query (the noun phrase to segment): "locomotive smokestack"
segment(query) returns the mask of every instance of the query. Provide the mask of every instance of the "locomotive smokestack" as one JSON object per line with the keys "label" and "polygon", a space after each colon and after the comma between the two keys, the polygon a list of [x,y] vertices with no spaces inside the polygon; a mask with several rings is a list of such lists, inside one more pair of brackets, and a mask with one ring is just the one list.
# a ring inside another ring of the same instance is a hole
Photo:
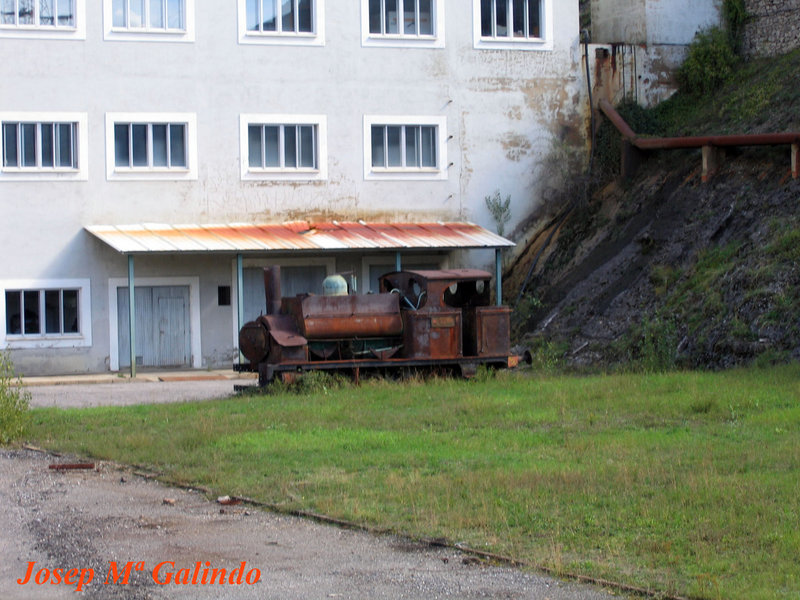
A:
{"label": "locomotive smokestack", "polygon": [[276,315],[280,313],[281,301],[282,296],[281,291],[281,287],[280,266],[264,267],[264,281],[266,301],[266,315]]}

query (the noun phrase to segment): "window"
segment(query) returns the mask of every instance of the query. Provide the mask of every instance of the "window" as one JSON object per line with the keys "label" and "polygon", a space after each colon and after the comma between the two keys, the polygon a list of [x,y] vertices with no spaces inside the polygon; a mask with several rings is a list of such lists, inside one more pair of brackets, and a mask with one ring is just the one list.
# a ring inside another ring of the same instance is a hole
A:
{"label": "window", "polygon": [[89,280],[53,280],[49,281],[0,281],[0,307],[4,317],[0,323],[0,347],[67,347],[91,345],[90,320]]}
{"label": "window", "polygon": [[323,45],[324,0],[239,0],[239,16],[240,42],[248,43]]}
{"label": "window", "polygon": [[475,47],[480,48],[552,49],[552,35],[549,28],[551,20],[552,0],[473,0],[475,15]]}
{"label": "window", "polygon": [[194,41],[194,0],[104,0],[104,21],[105,39],[129,41]]}
{"label": "window", "polygon": [[85,0],[0,0],[0,37],[30,37],[80,39],[85,39],[85,26],[83,22],[84,6]]}
{"label": "window", "polygon": [[399,176],[403,178],[410,176],[417,176],[424,178],[446,179],[446,148],[444,141],[445,118],[394,118],[368,117],[365,120],[365,145],[368,158],[365,165],[367,178]]}
{"label": "window", "polygon": [[362,0],[362,43],[366,46],[409,46],[444,47],[443,11],[445,3],[441,0]]}
{"label": "window", "polygon": [[114,28],[133,29],[162,30],[185,30],[183,0],[112,0],[113,17],[112,19]]}
{"label": "window", "polygon": [[242,161],[242,179],[249,180],[283,179],[288,180],[322,180],[327,177],[326,134],[326,117],[317,115],[242,115],[240,124],[242,143],[241,151]]}
{"label": "window", "polygon": [[152,169],[157,168],[171,169],[178,168],[182,169],[187,167],[186,152],[186,124],[180,123],[114,123],[115,167]]}
{"label": "window", "polygon": [[197,170],[195,152],[195,141],[196,121],[194,115],[107,115],[107,144],[108,148],[107,173],[109,178],[136,178],[197,179]]}
{"label": "window", "polygon": [[77,123],[39,123],[3,122],[3,168],[8,169],[77,169]]}
{"label": "window", "polygon": [[0,168],[0,179],[23,179],[32,180],[55,179],[86,179],[85,133],[87,116],[73,113],[0,113],[0,137],[2,137],[2,164]]}
{"label": "window", "polygon": [[6,335],[39,336],[47,334],[57,335],[74,334],[79,333],[79,316],[78,305],[79,289],[55,289],[53,290],[14,290],[5,292],[6,308]]}
{"label": "window", "polygon": [[75,28],[75,11],[74,0],[0,0],[0,14],[2,25],[8,25],[20,27],[28,26],[35,27],[58,27]]}

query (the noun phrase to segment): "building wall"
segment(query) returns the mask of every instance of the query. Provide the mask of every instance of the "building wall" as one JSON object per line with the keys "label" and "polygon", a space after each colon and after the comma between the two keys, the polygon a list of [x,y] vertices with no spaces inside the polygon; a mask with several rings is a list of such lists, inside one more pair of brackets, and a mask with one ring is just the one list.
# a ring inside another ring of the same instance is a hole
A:
{"label": "building wall", "polygon": [[780,55],[800,47],[800,0],[746,0],[745,5],[749,18],[745,28],[743,50],[746,56],[773,56]]}
{"label": "building wall", "polygon": [[698,31],[721,24],[720,0],[592,0],[592,41],[600,46],[597,55],[597,74],[600,85],[599,94],[614,102],[633,100],[645,106],[652,106],[671,96],[678,87],[673,75],[685,58],[688,47]]}
{"label": "building wall", "polygon": [[[16,362],[26,374],[107,370],[112,363],[109,318],[109,280],[127,276],[127,259],[91,237],[83,228],[95,224],[162,223],[269,222],[313,218],[379,221],[467,219],[495,229],[483,198],[497,190],[512,197],[511,229],[537,207],[549,176],[541,165],[554,139],[583,140],[587,110],[578,44],[578,2],[548,1],[552,27],[545,50],[475,48],[473,10],[479,3],[444,0],[444,32],[442,48],[368,47],[362,44],[362,1],[325,2],[324,44],[312,46],[240,44],[236,3],[230,2],[212,12],[209,3],[195,1],[193,42],[104,39],[103,5],[107,11],[111,1],[85,2],[82,39],[63,40],[0,34],[1,112],[78,112],[86,120],[85,177],[79,180],[28,180],[0,175],[0,202],[3,206],[0,241],[6,260],[0,268],[0,281],[89,279],[91,306],[91,345],[55,349],[45,341],[35,348],[10,345],[0,336],[0,345],[12,348]],[[107,176],[108,113],[190,113],[196,121],[196,174],[184,180],[120,180]],[[324,115],[327,126],[327,177],[321,181],[242,181],[240,154],[240,116],[244,114]],[[364,173],[364,115],[409,115],[445,119],[447,166],[444,177],[434,180],[366,180]],[[232,307],[215,307],[217,285],[232,285],[231,257],[188,257],[137,258],[136,275],[144,277],[198,277],[202,320],[201,367],[229,364],[233,352]]]}

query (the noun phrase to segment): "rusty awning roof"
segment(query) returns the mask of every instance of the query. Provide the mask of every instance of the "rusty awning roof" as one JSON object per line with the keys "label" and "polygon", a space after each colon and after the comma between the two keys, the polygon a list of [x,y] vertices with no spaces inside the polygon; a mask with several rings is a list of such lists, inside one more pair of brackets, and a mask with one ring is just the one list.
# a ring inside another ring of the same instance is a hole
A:
{"label": "rusty awning roof", "polygon": [[514,243],[478,225],[466,222],[432,223],[379,223],[331,221],[319,222],[294,221],[280,224],[247,224],[243,223],[200,225],[137,224],[133,225],[102,225],[86,226],[87,231],[120,253],[128,254],[149,253],[260,253],[340,251],[423,250],[500,248],[513,247]]}

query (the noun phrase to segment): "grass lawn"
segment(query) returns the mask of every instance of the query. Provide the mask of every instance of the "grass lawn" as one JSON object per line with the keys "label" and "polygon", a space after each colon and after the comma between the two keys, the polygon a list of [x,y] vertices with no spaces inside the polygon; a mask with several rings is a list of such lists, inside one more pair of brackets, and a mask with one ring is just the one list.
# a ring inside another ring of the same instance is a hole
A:
{"label": "grass lawn", "polygon": [[171,481],[206,486],[218,494],[241,495],[293,509],[303,509],[420,537],[442,537],[566,572],[584,574],[676,594],[708,598],[798,598],[800,589],[800,365],[724,372],[579,377],[506,374],[471,381],[443,380],[404,383],[367,382],[358,387],[251,396],[200,403],[67,410],[35,409],[29,441],[50,449],[151,467]]}

